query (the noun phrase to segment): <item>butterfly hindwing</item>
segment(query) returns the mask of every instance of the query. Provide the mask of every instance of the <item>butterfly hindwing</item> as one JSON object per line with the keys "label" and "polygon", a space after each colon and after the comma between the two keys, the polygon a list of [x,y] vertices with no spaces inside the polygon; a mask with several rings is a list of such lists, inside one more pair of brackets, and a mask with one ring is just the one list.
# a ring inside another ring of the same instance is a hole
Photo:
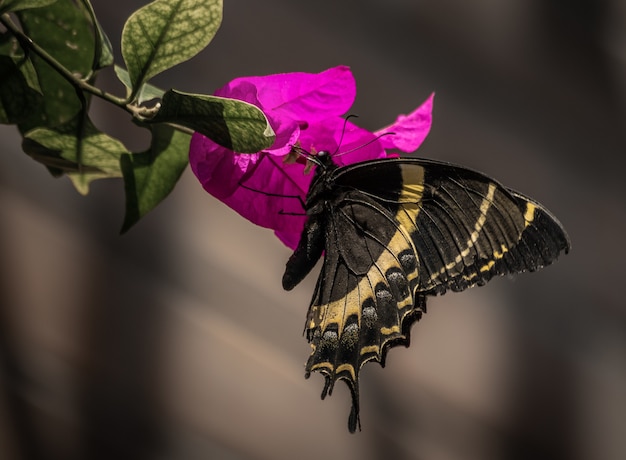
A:
{"label": "butterfly hindwing", "polygon": [[349,430],[354,431],[358,423],[358,374],[362,365],[369,360],[384,361],[385,351],[390,344],[408,340],[408,328],[403,328],[410,317],[415,319],[421,315],[414,294],[418,279],[418,268],[410,232],[398,223],[394,214],[366,194],[353,190],[335,198],[331,204],[333,211],[327,218],[325,258],[309,313],[306,329],[308,338],[312,343],[313,350],[306,367],[307,372],[319,371],[327,378],[324,393],[331,391],[336,380],[343,379],[347,382],[353,397],[353,408]]}
{"label": "butterfly hindwing", "polygon": [[290,288],[303,278],[324,250],[324,261],[309,310],[305,330],[313,350],[306,365],[307,376],[312,371],[322,372],[326,381],[322,397],[331,392],[336,380],[345,380],[354,400],[348,428],[353,431],[359,426],[358,375],[363,363],[373,360],[383,364],[389,347],[401,344],[408,346],[410,326],[426,311],[426,296],[460,290],[486,283],[492,276],[537,269],[548,264],[569,247],[569,241],[558,221],[539,204],[479,173],[449,164],[427,160],[406,158],[374,160],[337,168],[329,157],[326,165],[318,166],[306,202],[308,220],[299,245],[288,263],[283,282],[287,279]]}

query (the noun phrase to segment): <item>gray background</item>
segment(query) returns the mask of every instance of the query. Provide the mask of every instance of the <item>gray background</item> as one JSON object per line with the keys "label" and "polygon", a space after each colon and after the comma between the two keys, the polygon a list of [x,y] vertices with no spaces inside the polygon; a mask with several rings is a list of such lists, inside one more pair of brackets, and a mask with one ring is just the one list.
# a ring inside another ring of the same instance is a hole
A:
{"label": "gray background", "polygon": [[[385,370],[370,363],[361,374],[362,433],[349,436],[346,427],[350,395],[342,383],[328,400],[319,401],[323,378],[303,379],[303,367],[309,348],[301,334],[315,276],[288,294],[280,289],[280,277],[289,252],[269,231],[253,226],[204,192],[188,169],[171,197],[122,238],[118,234],[123,212],[122,181],[96,182],[87,198],[77,194],[67,179],[56,180],[20,151],[20,138],[12,127],[1,126],[0,185],[0,341],[2,356],[0,407],[0,458],[7,459],[336,459],[571,459],[618,460],[626,457],[626,308],[622,290],[626,220],[623,170],[626,87],[626,6],[622,0],[330,1],[226,0],[224,22],[215,40],[200,56],[155,80],[161,87],[208,93],[236,76],[295,71],[318,72],[341,63],[352,66],[359,92],[353,110],[362,126],[376,130],[411,110],[435,90],[434,125],[419,155],[454,162],[482,171],[540,200],[560,218],[572,238],[573,252],[540,273],[492,281],[489,286],[430,300],[428,315],[413,328],[411,349],[392,349]],[[96,125],[121,137],[130,148],[144,148],[146,139],[126,131],[128,116],[94,101]],[[97,2],[93,4],[117,51],[123,20],[143,2]],[[122,93],[110,72],[100,79],[105,88]]]}

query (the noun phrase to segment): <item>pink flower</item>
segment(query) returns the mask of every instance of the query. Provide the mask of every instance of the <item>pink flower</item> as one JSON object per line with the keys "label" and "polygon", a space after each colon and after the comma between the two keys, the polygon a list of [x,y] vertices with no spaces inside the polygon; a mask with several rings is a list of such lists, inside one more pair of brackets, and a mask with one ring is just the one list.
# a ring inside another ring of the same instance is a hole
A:
{"label": "pink flower", "polygon": [[[339,66],[317,74],[301,73],[276,74],[263,77],[244,77],[236,79],[216,91],[215,95],[249,102],[263,110],[276,134],[276,140],[271,148],[254,154],[240,154],[219,145],[197,133],[192,137],[189,157],[192,170],[207,191],[252,222],[274,230],[279,239],[292,249],[296,247],[305,222],[303,203],[312,176],[304,173],[305,164],[287,164],[282,161],[295,144],[307,151],[347,152],[334,158],[340,166],[371,159],[387,157],[387,148],[410,153],[418,148],[428,134],[431,125],[433,94],[410,115],[400,115],[394,123],[373,133],[359,127],[343,118],[353,104],[356,94],[356,85],[349,67]],[[394,135],[377,137],[386,132],[394,132]]]}

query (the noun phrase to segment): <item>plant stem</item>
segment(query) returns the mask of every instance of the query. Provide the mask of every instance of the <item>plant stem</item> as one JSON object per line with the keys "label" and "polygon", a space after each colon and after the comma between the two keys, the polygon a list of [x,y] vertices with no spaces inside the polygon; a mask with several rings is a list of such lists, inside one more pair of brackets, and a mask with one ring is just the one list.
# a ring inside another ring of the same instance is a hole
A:
{"label": "plant stem", "polygon": [[86,81],[78,77],[60,63],[53,57],[19,29],[12,21],[8,14],[0,15],[0,21],[16,38],[20,43],[23,48],[32,52],[38,56],[54,69],[65,79],[77,89],[83,91],[90,93],[122,108],[135,116],[137,112],[131,108],[126,102],[124,98],[120,98],[104,91],[101,89],[90,84]]}

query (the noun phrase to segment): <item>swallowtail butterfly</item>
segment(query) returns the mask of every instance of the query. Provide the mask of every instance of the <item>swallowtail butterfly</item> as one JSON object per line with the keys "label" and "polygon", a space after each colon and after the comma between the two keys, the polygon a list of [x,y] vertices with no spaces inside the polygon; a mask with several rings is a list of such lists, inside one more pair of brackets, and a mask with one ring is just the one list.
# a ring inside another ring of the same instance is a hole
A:
{"label": "swallowtail butterfly", "polygon": [[367,361],[378,361],[383,367],[387,351],[393,346],[408,345],[411,325],[425,313],[427,296],[462,290],[485,283],[495,276],[536,270],[549,264],[571,247],[568,237],[558,220],[542,205],[480,173],[447,163],[417,158],[390,158],[374,160],[338,167],[328,152],[306,155],[317,166],[304,203],[307,219],[299,244],[287,263],[282,282],[285,289],[290,290],[307,275],[323,254],[324,260],[308,312],[305,333],[313,349],[306,366],[306,376],[318,371],[326,377],[322,398],[331,393],[336,380],[345,380],[350,390],[353,402],[348,424],[351,433],[359,427],[359,371]]}

